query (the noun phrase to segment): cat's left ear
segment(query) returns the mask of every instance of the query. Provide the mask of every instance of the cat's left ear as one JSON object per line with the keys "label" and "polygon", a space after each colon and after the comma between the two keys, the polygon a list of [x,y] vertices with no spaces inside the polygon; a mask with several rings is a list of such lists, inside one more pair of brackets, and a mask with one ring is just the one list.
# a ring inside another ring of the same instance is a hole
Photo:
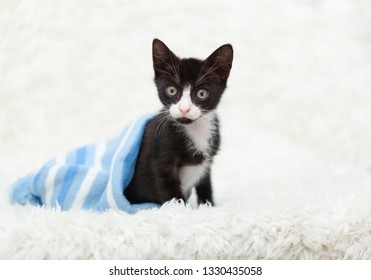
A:
{"label": "cat's left ear", "polygon": [[226,81],[229,75],[230,71],[232,67],[233,55],[233,49],[232,45],[228,44],[225,44],[220,47],[216,50],[206,59],[204,63],[208,69],[217,74],[224,81]]}
{"label": "cat's left ear", "polygon": [[[152,49],[153,65],[155,73],[155,76],[158,77],[162,75],[172,75],[173,73],[177,73],[176,69],[178,68],[179,60],[179,59],[163,42],[158,39],[153,39]],[[174,77],[177,78],[179,77]]]}

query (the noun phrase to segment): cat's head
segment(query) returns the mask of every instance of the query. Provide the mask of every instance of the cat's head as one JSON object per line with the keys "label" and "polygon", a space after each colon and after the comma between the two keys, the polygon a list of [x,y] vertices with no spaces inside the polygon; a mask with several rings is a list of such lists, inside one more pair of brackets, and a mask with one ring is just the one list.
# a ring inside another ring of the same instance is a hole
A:
{"label": "cat's head", "polygon": [[165,106],[164,110],[168,112],[174,120],[182,124],[188,124],[193,122],[212,111],[216,108],[226,87],[228,77],[232,66],[233,54],[233,49],[231,45],[227,44],[220,47],[204,60],[195,59],[193,58],[181,59],[174,54],[162,41],[154,38],[152,51],[153,57],[153,64],[155,75],[155,83],[157,87],[160,100]]}

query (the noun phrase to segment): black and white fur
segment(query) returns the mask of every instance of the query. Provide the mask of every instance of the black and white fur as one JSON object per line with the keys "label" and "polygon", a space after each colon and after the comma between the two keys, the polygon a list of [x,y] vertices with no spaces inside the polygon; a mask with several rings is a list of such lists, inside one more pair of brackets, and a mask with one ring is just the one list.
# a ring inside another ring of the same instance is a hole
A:
{"label": "black and white fur", "polygon": [[155,82],[158,92],[158,96],[164,107],[146,126],[140,151],[138,157],[134,177],[125,191],[125,196],[132,203],[155,202],[161,204],[174,198],[186,200],[189,196],[192,188],[195,187],[199,203],[213,203],[211,178],[210,180],[212,161],[220,146],[219,122],[215,110],[226,87],[227,80],[232,66],[233,54],[233,48],[229,44],[221,46],[204,61],[192,58],[181,59],[171,52],[169,48],[158,39],[153,39],[153,63],[155,75]]}

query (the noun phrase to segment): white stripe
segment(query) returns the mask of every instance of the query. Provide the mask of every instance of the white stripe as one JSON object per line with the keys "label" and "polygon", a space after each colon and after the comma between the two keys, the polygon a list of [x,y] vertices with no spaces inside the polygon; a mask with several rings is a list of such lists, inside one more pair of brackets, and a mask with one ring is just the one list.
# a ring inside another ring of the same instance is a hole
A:
{"label": "white stripe", "polygon": [[99,170],[95,169],[89,169],[89,170],[84,179],[74,199],[74,201],[72,205],[71,204],[71,209],[81,209],[88,194],[93,185],[93,183],[96,177],[99,172]]}
{"label": "white stripe", "polygon": [[55,166],[61,166],[66,164],[66,162],[67,154],[64,154],[56,158],[56,161]]}
{"label": "white stripe", "polygon": [[124,136],[116,152],[113,157],[111,164],[110,174],[109,179],[107,186],[107,200],[108,204],[112,209],[119,210],[119,208],[114,198],[113,191],[112,181],[113,175],[113,170],[114,170],[113,166],[115,163],[117,158],[125,144],[127,140],[130,136],[136,124],[137,123],[133,123],[128,129],[128,130]]}
{"label": "white stripe", "polygon": [[55,185],[54,186],[55,180],[55,176],[56,178],[57,173],[61,166],[65,165],[66,159],[66,155],[63,155],[56,158],[56,162],[54,166],[49,169],[48,174],[45,181],[45,201],[46,205],[51,205],[51,199]]}
{"label": "white stripe", "polygon": [[98,170],[102,170],[103,168],[102,163],[102,159],[107,147],[107,143],[98,143],[96,146],[96,148],[94,160],[94,167],[98,169]]}
{"label": "white stripe", "polygon": [[98,173],[103,169],[102,160],[103,157],[107,147],[107,143],[103,142],[96,144],[94,158],[93,168],[89,169],[74,199],[74,201],[72,205],[71,204],[71,209],[81,209],[90,190]]}
{"label": "white stripe", "polygon": [[191,96],[190,95],[191,91],[190,86],[186,86],[183,91],[183,94],[181,98],[178,103],[178,107],[181,109],[186,110],[190,108],[192,104]]}

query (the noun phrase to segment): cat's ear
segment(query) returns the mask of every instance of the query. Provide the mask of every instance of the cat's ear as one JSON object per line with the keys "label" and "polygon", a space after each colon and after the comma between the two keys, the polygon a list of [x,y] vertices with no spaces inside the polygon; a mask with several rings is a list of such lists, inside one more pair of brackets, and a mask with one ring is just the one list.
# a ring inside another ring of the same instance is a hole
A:
{"label": "cat's ear", "polygon": [[233,49],[232,45],[228,44],[225,44],[220,47],[211,54],[204,62],[205,68],[209,71],[217,75],[222,79],[220,80],[226,81],[229,75],[230,71],[232,67],[233,55]]}
{"label": "cat's ear", "polygon": [[[178,73],[177,68],[178,70],[178,66],[180,59],[173,53],[171,51],[163,42],[158,39],[153,39],[152,49],[153,65],[155,73],[155,77],[158,77],[164,75],[169,75],[169,73],[172,77],[174,73]],[[177,78],[179,77],[174,77],[175,78],[179,79]]]}

